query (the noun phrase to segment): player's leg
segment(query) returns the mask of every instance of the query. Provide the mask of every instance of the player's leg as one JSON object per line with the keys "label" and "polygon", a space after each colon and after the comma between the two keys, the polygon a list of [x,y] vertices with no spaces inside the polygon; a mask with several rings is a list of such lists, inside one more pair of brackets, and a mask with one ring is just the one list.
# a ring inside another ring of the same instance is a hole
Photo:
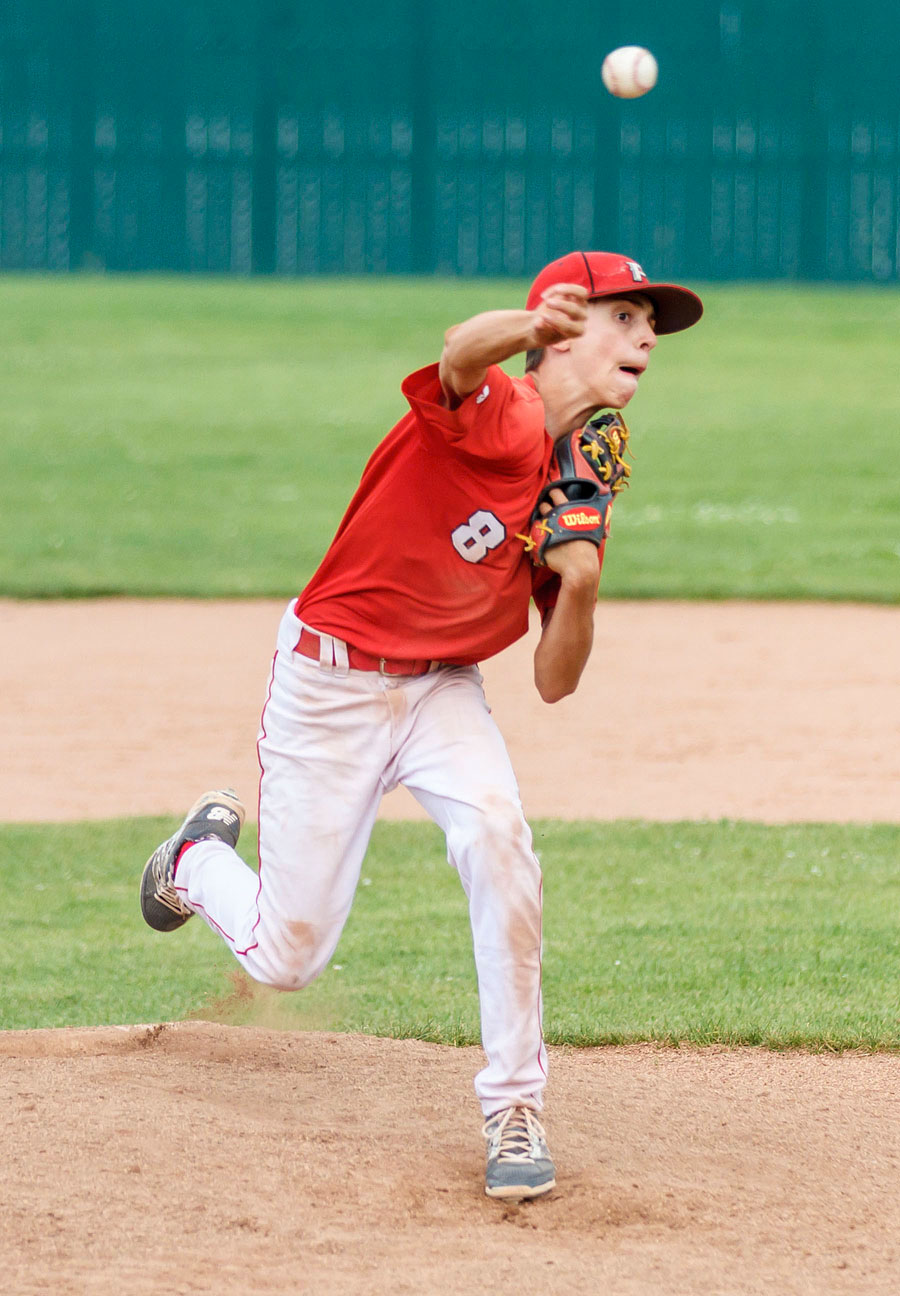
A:
{"label": "player's leg", "polygon": [[323,969],[334,950],[351,905],[361,865],[382,792],[381,774],[389,751],[384,699],[374,678],[355,672],[343,676],[293,653],[300,625],[290,611],[283,620],[260,729],[259,873],[248,867],[225,840],[201,840],[184,851],[175,869],[174,888],[189,913],[197,913],[224,939],[246,971],[259,981],[291,990],[306,984]]}
{"label": "player's leg", "polygon": [[547,1067],[541,1024],[541,876],[506,747],[491,718],[482,691],[480,674],[475,670],[444,671],[417,696],[411,689],[408,725],[391,773],[405,783],[447,834],[449,860],[457,867],[468,898],[479,987],[482,1039],[488,1065],[476,1077],[475,1087],[486,1118],[484,1130],[487,1145],[486,1194],[502,1198],[538,1197],[555,1187],[555,1170],[536,1111],[542,1106]]}
{"label": "player's leg", "polygon": [[511,1105],[540,1109],[547,1072],[541,1027],[541,874],[505,744],[485,704],[479,673],[474,668],[444,671],[431,678],[409,709],[407,728],[390,773],[410,790],[446,833],[449,859],[458,870],[468,898],[479,984],[482,1034],[488,1064],[476,1080],[476,1090],[486,1116]]}

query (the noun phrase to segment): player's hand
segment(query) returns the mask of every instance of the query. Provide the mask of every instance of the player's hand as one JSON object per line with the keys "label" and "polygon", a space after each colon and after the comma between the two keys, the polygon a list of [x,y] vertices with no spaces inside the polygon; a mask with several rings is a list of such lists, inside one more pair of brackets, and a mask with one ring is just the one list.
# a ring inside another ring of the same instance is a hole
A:
{"label": "player's hand", "polygon": [[532,313],[534,319],[532,344],[526,349],[536,349],[579,336],[584,332],[587,316],[588,291],[583,285],[563,284],[552,285],[543,291],[541,303]]}
{"label": "player's hand", "polygon": [[[544,559],[545,565],[561,576],[564,581],[592,587],[596,590],[600,576],[599,549],[593,542],[585,540],[573,540],[546,549]],[[567,498],[562,490],[555,488],[550,491],[551,503],[543,503],[540,507],[541,514],[545,516],[550,512],[552,506],[566,504]]]}

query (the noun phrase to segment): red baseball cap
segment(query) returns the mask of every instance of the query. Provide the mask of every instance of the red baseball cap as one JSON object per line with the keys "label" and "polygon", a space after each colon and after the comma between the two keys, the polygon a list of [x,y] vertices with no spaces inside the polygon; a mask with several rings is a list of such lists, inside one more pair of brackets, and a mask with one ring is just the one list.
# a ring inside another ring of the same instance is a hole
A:
{"label": "red baseball cap", "polygon": [[667,334],[683,330],[698,322],[703,312],[702,302],[694,293],[680,286],[652,282],[639,264],[623,255],[605,252],[578,252],[568,253],[548,264],[535,278],[528,295],[525,309],[534,310],[540,305],[542,291],[555,284],[569,282],[589,289],[589,299],[637,293],[645,294],[653,303],[656,313],[656,334]]}

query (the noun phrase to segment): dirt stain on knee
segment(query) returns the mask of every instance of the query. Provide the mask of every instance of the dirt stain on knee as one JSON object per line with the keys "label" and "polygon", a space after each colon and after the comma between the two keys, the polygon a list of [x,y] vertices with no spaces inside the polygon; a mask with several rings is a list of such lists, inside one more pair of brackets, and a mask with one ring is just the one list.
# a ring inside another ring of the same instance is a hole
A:
{"label": "dirt stain on knee", "polygon": [[307,922],[295,921],[286,921],[284,925],[286,936],[285,943],[293,955],[301,958],[304,963],[317,944],[317,935],[315,926]]}
{"label": "dirt stain on knee", "polygon": [[511,988],[515,998],[521,1004],[528,1004],[536,995],[540,980],[542,924],[541,875],[539,863],[531,848],[527,828],[519,814],[512,809],[505,798],[498,796],[490,799],[486,809],[486,825],[483,847],[492,859],[494,903],[500,907],[508,949],[514,960],[511,976]]}

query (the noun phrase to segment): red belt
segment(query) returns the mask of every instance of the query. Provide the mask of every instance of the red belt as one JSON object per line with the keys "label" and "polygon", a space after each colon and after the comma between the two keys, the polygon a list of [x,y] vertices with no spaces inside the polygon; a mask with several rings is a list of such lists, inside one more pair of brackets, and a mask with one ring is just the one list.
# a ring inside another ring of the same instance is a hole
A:
{"label": "red belt", "polygon": [[[422,659],[389,659],[376,657],[348,644],[347,649],[349,668],[365,671],[376,671],[385,675],[419,675],[427,673],[438,667],[440,663]],[[316,661],[320,661],[320,637],[313,632],[303,628],[294,650],[304,656]]]}

